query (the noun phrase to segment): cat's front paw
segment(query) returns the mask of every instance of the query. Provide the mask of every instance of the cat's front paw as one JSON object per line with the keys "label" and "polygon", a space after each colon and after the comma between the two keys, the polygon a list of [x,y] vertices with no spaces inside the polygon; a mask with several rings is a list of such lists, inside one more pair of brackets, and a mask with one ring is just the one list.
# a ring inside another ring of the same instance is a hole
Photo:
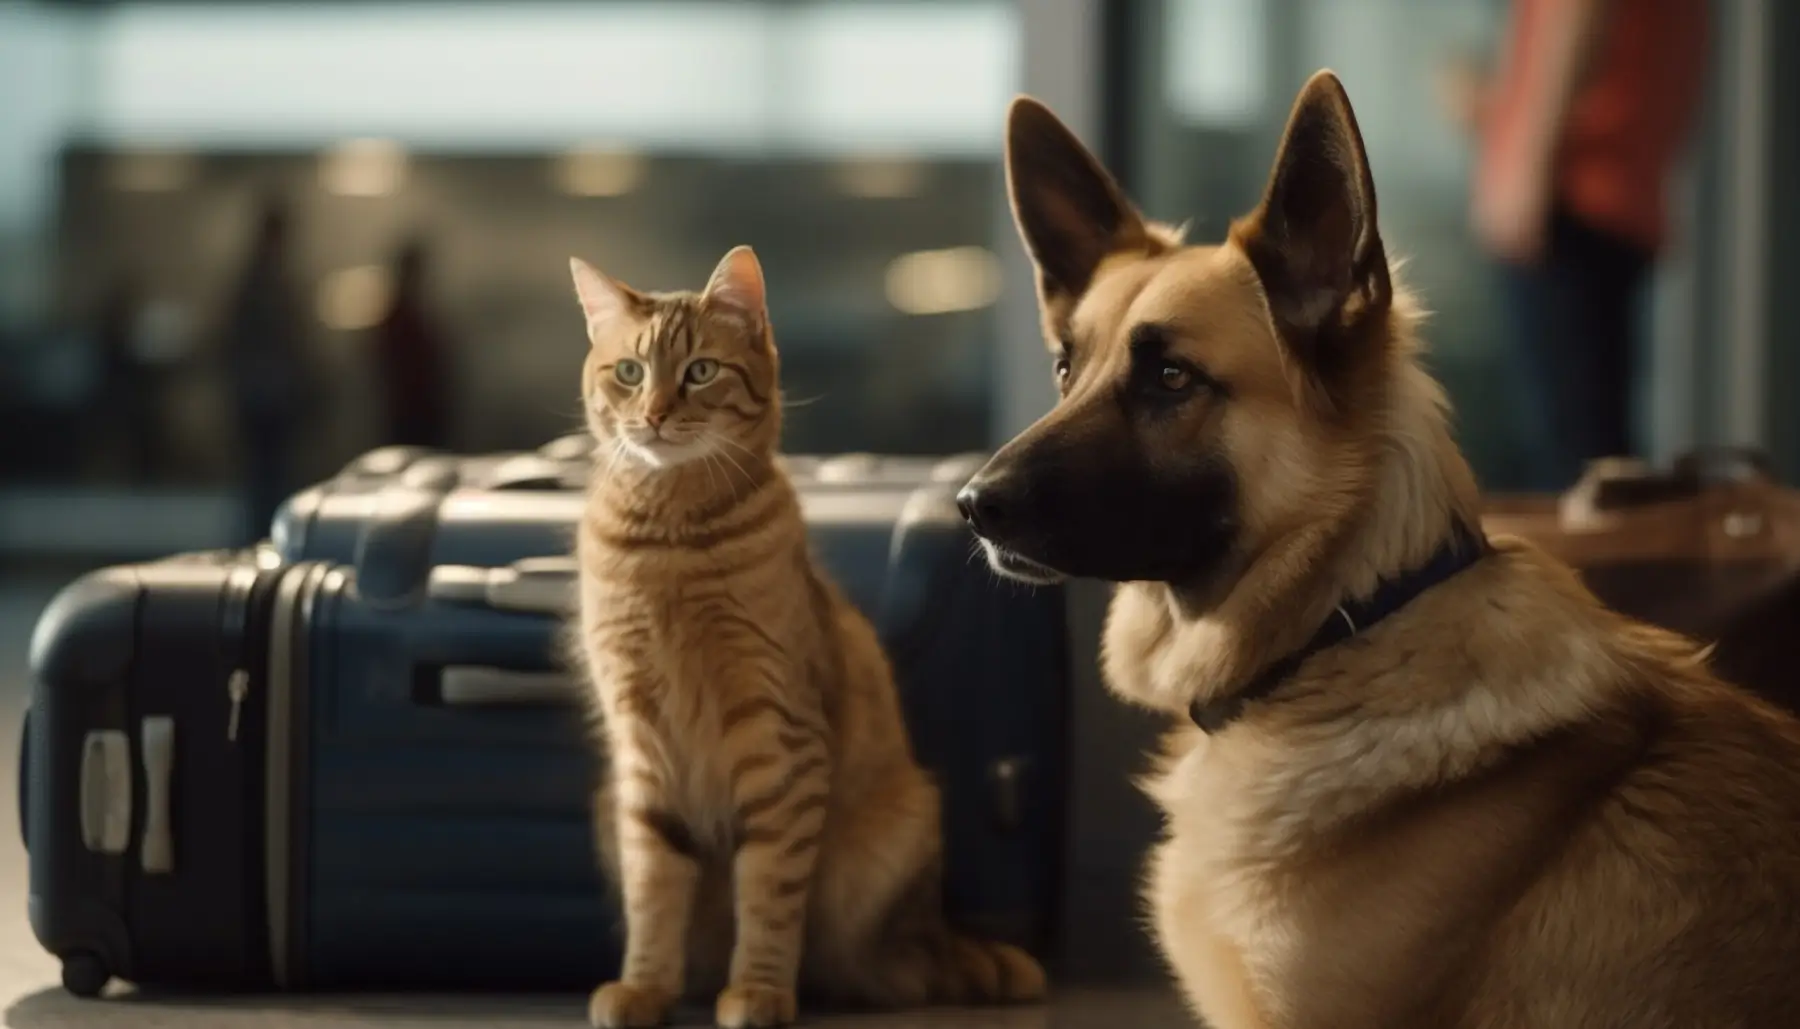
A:
{"label": "cat's front paw", "polygon": [[598,987],[591,996],[588,1010],[590,1024],[598,1029],[646,1029],[664,1024],[677,999],[672,992],[657,987],[616,982],[609,982]]}
{"label": "cat's front paw", "polygon": [[715,1021],[719,1029],[748,1029],[779,1026],[793,1022],[797,1013],[797,1003],[793,990],[761,984],[746,983],[728,986],[717,998]]}

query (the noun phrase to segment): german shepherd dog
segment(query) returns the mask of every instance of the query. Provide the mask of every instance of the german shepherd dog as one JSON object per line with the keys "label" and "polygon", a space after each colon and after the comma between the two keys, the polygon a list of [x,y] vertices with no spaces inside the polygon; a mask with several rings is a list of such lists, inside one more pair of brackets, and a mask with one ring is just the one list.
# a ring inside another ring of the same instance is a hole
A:
{"label": "german shepherd dog", "polygon": [[1145,787],[1165,814],[1166,834],[1150,858],[1146,890],[1157,940],[1194,1011],[1216,1029],[1710,1029],[1800,1026],[1800,723],[1711,676],[1699,646],[1604,609],[1568,569],[1521,539],[1483,537],[1474,478],[1452,439],[1444,395],[1418,362],[1418,311],[1383,249],[1370,167],[1349,99],[1333,74],[1317,73],[1296,100],[1262,200],[1218,245],[1185,245],[1179,231],[1146,221],[1076,138],[1040,103],[1020,97],[1009,111],[1006,164],[1015,218],[1033,261],[1060,402],[994,456],[958,497],[997,572],[1038,583],[1075,575],[1116,582],[1101,649],[1108,688],[1128,701],[1181,717]]}

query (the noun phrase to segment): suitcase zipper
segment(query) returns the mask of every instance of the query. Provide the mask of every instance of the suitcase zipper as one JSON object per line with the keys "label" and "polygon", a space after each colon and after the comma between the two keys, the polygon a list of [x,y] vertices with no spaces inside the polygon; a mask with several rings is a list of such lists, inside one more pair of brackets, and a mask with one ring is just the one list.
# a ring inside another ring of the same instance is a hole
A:
{"label": "suitcase zipper", "polygon": [[235,744],[238,734],[242,708],[249,689],[249,674],[247,670],[240,668],[234,670],[228,678],[227,689],[230,705],[227,732],[227,741]]}

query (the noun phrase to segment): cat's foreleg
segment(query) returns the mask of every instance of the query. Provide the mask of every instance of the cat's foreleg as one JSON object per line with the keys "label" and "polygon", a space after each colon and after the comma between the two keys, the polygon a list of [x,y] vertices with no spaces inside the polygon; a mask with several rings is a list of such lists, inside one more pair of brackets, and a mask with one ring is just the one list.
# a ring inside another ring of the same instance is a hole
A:
{"label": "cat's foreleg", "polygon": [[599,986],[590,999],[590,1022],[597,1027],[648,1027],[664,1023],[682,992],[685,978],[686,940],[700,873],[697,852],[689,829],[659,801],[658,779],[647,765],[633,760],[629,753],[615,765],[614,824],[626,927],[626,946],[619,980]]}
{"label": "cat's foreleg", "polygon": [[735,762],[731,781],[737,831],[732,871],[737,933],[731,963],[729,984],[716,1001],[716,1023],[728,1029],[782,1025],[796,1018],[795,993],[803,951],[812,881],[831,800],[831,758],[821,734],[789,722],[768,735],[768,746],[749,750]]}

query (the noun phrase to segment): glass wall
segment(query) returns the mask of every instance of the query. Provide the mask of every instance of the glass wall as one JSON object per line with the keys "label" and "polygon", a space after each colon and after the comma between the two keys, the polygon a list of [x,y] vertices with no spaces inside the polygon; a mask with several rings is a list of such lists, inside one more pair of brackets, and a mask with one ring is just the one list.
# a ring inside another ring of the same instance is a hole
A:
{"label": "glass wall", "polygon": [[192,498],[190,526],[233,510],[209,501],[236,490],[246,466],[246,367],[276,368],[289,487],[329,473],[362,450],[390,441],[408,390],[439,393],[429,443],[464,450],[531,447],[580,426],[576,376],[584,346],[566,265],[575,253],[640,289],[697,288],[730,245],[751,243],[764,261],[790,405],[788,450],[942,452],[987,445],[999,245],[1001,124],[1016,80],[1017,10],[1002,0],[916,2],[13,4],[0,9],[0,437],[35,443],[3,450],[0,486],[146,490]]}
{"label": "glass wall", "polygon": [[1192,220],[1191,239],[1220,238],[1232,218],[1249,210],[1260,196],[1292,98],[1311,72],[1326,66],[1338,73],[1350,93],[1373,165],[1384,237],[1391,255],[1406,260],[1404,276],[1432,313],[1427,326],[1431,365],[1453,395],[1463,444],[1486,486],[1504,490],[1527,484],[1523,438],[1532,408],[1500,330],[1486,265],[1467,228],[1470,148],[1435,88],[1453,62],[1491,49],[1503,5],[1487,0],[1154,0],[1134,7],[1117,67],[1128,123],[1116,139],[1132,189],[1151,214],[1171,221]]}

